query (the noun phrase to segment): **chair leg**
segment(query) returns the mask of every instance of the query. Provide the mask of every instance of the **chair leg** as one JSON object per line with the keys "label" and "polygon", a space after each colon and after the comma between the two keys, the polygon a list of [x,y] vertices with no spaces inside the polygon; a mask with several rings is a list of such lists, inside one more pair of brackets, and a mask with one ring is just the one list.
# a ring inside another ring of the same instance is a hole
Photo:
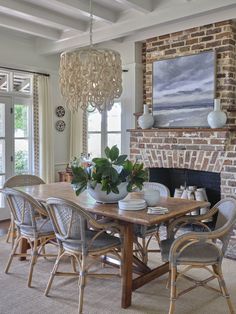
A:
{"label": "chair leg", "polygon": [[177,271],[177,267],[175,266],[171,266],[171,284],[170,301],[169,314],[173,314],[175,309],[176,293],[176,287]]}
{"label": "chair leg", "polygon": [[71,256],[71,262],[72,268],[75,273],[77,272],[76,265],[76,260],[74,256]]}
{"label": "chair leg", "polygon": [[62,256],[62,252],[63,251],[59,250],[58,255],[53,268],[51,273],[50,276],[47,286],[44,293],[45,296],[48,296],[52,283],[56,273],[59,266],[59,263]]}
{"label": "chair leg", "polygon": [[235,314],[235,312],[230,296],[227,288],[225,282],[222,271],[221,266],[222,265],[217,264],[213,266],[213,268],[215,272],[218,276],[218,279],[219,285],[223,295],[226,299],[228,304],[229,310],[231,314]]}
{"label": "chair leg", "polygon": [[7,264],[5,269],[5,273],[8,273],[8,271],[12,262],[13,258],[15,254],[21,239],[21,237],[17,238],[17,239],[15,243],[11,253]]}
{"label": "chair leg", "polygon": [[38,255],[38,240],[36,239],[34,239],[33,249],[31,255],[30,267],[29,271],[28,282],[28,287],[31,287],[32,278],[33,274],[34,266],[36,263]]}
{"label": "chair leg", "polygon": [[86,256],[82,255],[81,267],[80,271],[79,286],[79,300],[78,313],[81,314],[82,314],[83,306],[83,300],[85,284],[85,278],[86,274],[85,263]]}

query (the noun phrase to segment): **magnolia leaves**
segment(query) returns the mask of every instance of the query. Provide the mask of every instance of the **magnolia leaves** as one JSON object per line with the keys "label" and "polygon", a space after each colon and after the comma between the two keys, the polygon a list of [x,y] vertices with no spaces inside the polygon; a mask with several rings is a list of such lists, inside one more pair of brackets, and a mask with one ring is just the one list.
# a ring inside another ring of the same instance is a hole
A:
{"label": "magnolia leaves", "polygon": [[94,158],[92,161],[92,166],[88,168],[83,168],[79,166],[72,166],[72,170],[73,176],[72,184],[74,185],[77,196],[78,195],[85,190],[88,184],[94,189],[99,182],[100,182],[102,191],[104,191],[108,194],[112,192],[119,195],[118,185],[122,182],[127,182],[127,191],[131,192],[134,187],[142,188],[143,182],[147,180],[147,171],[143,168],[143,164],[133,163],[127,159],[127,155],[119,155],[119,150],[116,145],[110,148],[106,146],[105,153],[106,158]]}

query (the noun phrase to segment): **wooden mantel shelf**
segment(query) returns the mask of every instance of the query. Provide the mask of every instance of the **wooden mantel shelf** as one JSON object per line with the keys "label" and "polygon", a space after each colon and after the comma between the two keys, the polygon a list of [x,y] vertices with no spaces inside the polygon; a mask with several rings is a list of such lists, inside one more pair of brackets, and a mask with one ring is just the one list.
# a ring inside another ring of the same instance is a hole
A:
{"label": "wooden mantel shelf", "polygon": [[231,127],[217,128],[213,129],[209,128],[198,127],[194,128],[159,128],[143,129],[139,128],[135,129],[127,129],[127,132],[180,132],[178,131],[183,132],[225,132],[229,131],[232,132],[236,131],[236,126],[229,126]]}

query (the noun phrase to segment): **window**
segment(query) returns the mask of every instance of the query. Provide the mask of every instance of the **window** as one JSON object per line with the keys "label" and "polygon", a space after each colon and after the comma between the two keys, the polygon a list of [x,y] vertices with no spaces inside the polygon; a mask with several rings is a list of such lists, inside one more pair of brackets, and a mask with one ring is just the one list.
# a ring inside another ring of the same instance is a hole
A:
{"label": "window", "polygon": [[87,145],[87,149],[88,153],[90,153],[92,157],[101,156],[103,153],[106,146],[110,146],[117,145],[121,153],[123,149],[122,144],[122,123],[121,119],[122,109],[121,102],[115,102],[110,111],[104,111],[100,114],[97,110],[88,113],[88,122]]}

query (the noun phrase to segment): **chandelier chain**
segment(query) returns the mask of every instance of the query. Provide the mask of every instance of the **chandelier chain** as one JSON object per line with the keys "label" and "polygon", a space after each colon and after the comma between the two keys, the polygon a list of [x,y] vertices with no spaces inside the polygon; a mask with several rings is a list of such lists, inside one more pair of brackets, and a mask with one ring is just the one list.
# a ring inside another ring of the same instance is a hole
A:
{"label": "chandelier chain", "polygon": [[90,38],[90,47],[94,46],[93,45],[92,33],[93,27],[93,17],[92,4],[92,0],[90,0],[89,10],[90,14],[90,28],[89,32]]}

